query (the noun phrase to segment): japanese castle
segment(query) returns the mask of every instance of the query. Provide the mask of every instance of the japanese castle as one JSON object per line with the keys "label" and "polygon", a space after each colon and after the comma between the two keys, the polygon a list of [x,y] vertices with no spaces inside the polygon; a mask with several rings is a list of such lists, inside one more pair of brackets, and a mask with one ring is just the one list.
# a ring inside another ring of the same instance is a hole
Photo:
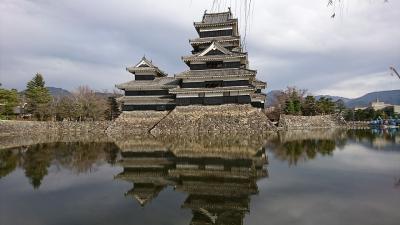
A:
{"label": "japanese castle", "polygon": [[230,8],[229,11],[220,13],[204,13],[202,21],[193,23],[199,37],[188,41],[193,49],[191,55],[182,57],[183,62],[188,66],[188,70],[170,77],[156,66],[149,60],[144,57],[135,66],[126,68],[130,73],[134,74],[135,80],[116,86],[126,93],[119,100],[122,104],[122,111],[151,110],[172,110],[177,106],[200,105],[245,104],[250,104],[254,107],[264,108],[266,96],[261,90],[266,88],[266,83],[256,79],[257,71],[249,69],[248,54],[243,51],[238,26],[238,19],[233,17]]}

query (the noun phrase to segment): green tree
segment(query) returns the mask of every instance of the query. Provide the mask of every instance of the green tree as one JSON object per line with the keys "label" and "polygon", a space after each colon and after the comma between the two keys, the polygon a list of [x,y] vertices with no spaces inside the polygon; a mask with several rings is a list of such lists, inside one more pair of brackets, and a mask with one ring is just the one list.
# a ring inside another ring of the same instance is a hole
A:
{"label": "green tree", "polygon": [[381,110],[386,114],[388,118],[393,118],[395,116],[394,107],[386,107]]}
{"label": "green tree", "polygon": [[343,114],[344,119],[347,121],[353,121],[354,119],[354,109],[346,109]]}
{"label": "green tree", "polygon": [[302,114],[301,107],[302,104],[300,98],[296,98],[293,100],[294,114],[296,115],[300,115]]}
{"label": "green tree", "polygon": [[290,115],[294,115],[295,113],[295,108],[294,104],[292,100],[287,100],[285,106],[284,110],[285,114]]}
{"label": "green tree", "polygon": [[341,114],[346,110],[346,107],[344,101],[342,99],[338,99],[335,103],[335,109],[336,113]]}
{"label": "green tree", "polygon": [[10,115],[14,114],[14,109],[19,103],[19,96],[17,90],[14,89],[10,90],[0,88],[0,118],[6,117],[7,119]]}
{"label": "green tree", "polygon": [[319,114],[330,114],[334,113],[335,107],[335,105],[331,98],[321,97],[317,102],[317,107]]}
{"label": "green tree", "polygon": [[305,94],[308,91],[301,89],[299,89],[295,87],[286,87],[288,88],[284,91],[283,91],[276,95],[277,102],[274,106],[277,110],[286,114],[295,115],[301,115],[301,107]]}
{"label": "green tree", "polygon": [[105,113],[107,114],[105,115],[107,120],[113,120],[117,118],[120,114],[121,113],[118,102],[117,101],[115,96],[110,96],[107,101],[108,104],[108,108]]}
{"label": "green tree", "polygon": [[306,97],[302,105],[302,109],[303,115],[308,116],[313,116],[317,114],[317,110],[316,101],[314,96],[309,95],[309,96]]}
{"label": "green tree", "polygon": [[39,120],[44,120],[48,118],[51,114],[50,110],[50,103],[52,99],[52,98],[48,90],[45,86],[45,82],[42,75],[38,73],[37,73],[32,80],[27,83],[27,89],[25,93],[25,94],[27,98],[28,108],[28,112],[32,113],[34,117],[38,119]]}

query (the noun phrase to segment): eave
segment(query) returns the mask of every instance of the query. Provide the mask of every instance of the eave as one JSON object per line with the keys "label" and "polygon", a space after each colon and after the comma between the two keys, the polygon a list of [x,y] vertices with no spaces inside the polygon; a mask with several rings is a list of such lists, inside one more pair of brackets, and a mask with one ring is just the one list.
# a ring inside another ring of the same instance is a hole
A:
{"label": "eave", "polygon": [[238,54],[230,55],[218,55],[200,56],[193,55],[191,56],[183,56],[182,59],[185,62],[197,61],[198,62],[205,61],[203,62],[212,61],[220,61],[234,59],[240,59],[245,58],[247,57],[247,53],[241,53],[243,54],[236,53]]}
{"label": "eave", "polygon": [[206,44],[210,44],[213,42],[220,42],[218,43],[227,42],[239,42],[240,44],[240,36],[220,36],[218,37],[212,37],[202,38],[190,39],[189,42],[192,45]]}
{"label": "eave", "polygon": [[237,87],[229,87],[209,88],[178,88],[172,89],[168,92],[171,94],[186,94],[205,93],[221,93],[229,91],[235,91],[245,93],[250,93],[255,91],[255,89],[254,87],[244,86],[239,86],[241,87],[235,86]]}

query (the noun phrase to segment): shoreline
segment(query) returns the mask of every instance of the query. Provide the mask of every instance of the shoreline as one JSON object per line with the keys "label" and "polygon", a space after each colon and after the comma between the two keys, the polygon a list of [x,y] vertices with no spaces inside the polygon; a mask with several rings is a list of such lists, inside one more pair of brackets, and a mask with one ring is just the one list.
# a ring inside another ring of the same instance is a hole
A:
{"label": "shoreline", "polygon": [[[198,134],[188,133],[184,135],[180,135],[172,134],[156,136],[146,133],[136,135],[112,137],[104,133],[61,133],[41,132],[20,134],[14,133],[10,133],[7,135],[0,135],[0,150],[21,147],[25,147],[38,144],[63,143],[76,143],[80,142],[101,143],[117,143],[120,147],[124,146],[139,145],[146,148],[146,143],[153,146],[152,142],[161,142],[170,147],[182,145],[185,146],[189,143],[196,143],[197,148],[201,148],[212,143],[224,148],[227,144],[239,142],[244,146],[259,143],[261,147],[274,140],[278,139],[286,141],[309,139],[330,139],[337,134],[344,133],[353,130],[362,130],[345,127],[337,127],[333,128],[319,128],[288,130],[283,130],[267,131],[263,133],[251,134],[202,133]],[[193,149],[193,151],[198,151],[198,149]],[[198,145],[199,142],[204,144]]]}
{"label": "shoreline", "polygon": [[322,129],[329,129],[333,128],[346,129],[369,129],[368,123],[360,122],[347,122],[342,118],[335,115],[309,116],[301,116],[281,115],[278,126],[275,126],[261,110],[247,105],[222,105],[217,106],[192,106],[178,107],[171,111],[139,111],[123,112],[116,120],[112,121],[73,122],[69,121],[58,122],[54,121],[32,121],[0,120],[0,137],[11,136],[22,136],[26,135],[33,136],[40,134],[42,135],[63,136],[67,135],[88,136],[95,136],[113,138],[118,138],[134,136],[142,136],[146,135],[157,136],[175,135],[179,136],[183,134],[218,134],[239,135],[243,134],[247,135],[251,134],[256,135],[280,131]]}

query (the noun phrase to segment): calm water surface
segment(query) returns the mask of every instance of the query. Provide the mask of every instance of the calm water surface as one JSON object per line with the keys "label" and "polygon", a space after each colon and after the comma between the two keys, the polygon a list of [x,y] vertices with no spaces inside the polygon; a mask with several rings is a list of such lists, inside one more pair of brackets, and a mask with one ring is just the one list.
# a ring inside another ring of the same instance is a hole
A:
{"label": "calm water surface", "polygon": [[400,133],[396,131],[343,131],[325,130],[310,132],[290,132],[268,137],[182,137],[158,139],[142,138],[110,142],[65,142],[45,143],[9,148],[0,150],[0,225],[28,225],[121,224],[156,225],[223,224],[235,225],[246,224],[369,224],[373,225],[400,224]]}

